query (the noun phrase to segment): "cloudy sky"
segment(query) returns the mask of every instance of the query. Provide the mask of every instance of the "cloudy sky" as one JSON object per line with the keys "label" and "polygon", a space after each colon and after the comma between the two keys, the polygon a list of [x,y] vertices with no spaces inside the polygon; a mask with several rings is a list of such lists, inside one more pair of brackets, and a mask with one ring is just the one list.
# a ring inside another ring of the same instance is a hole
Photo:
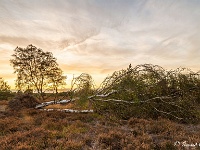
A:
{"label": "cloudy sky", "polygon": [[97,85],[109,74],[116,70],[127,68],[130,63],[134,66],[139,64],[150,63],[159,65],[167,69],[173,69],[181,66],[190,68],[196,71],[200,68],[200,0],[33,0],[0,0],[0,53],[1,57],[0,62],[0,76],[4,78],[13,88],[15,78],[12,67],[9,62],[14,49],[18,46],[25,48],[27,45],[32,44],[39,48],[53,53],[65,75],[68,75],[68,83],[74,73],[77,76],[84,72],[88,73],[92,75]]}

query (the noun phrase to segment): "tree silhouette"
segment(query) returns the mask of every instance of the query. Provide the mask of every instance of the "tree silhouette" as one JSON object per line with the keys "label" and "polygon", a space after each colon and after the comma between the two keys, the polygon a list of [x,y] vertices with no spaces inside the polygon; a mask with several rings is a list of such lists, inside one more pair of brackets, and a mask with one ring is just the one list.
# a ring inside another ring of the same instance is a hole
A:
{"label": "tree silhouette", "polygon": [[11,90],[10,92],[10,87],[7,83],[7,82],[4,81],[3,78],[0,77],[0,100],[4,100],[8,98],[10,96]]}
{"label": "tree silhouette", "polygon": [[[51,84],[54,85],[54,89],[58,90],[57,89],[60,84],[63,83],[64,79],[62,76],[62,71],[58,66],[56,59],[51,52],[44,52],[43,50],[32,45],[29,45],[25,48],[18,47],[14,50],[14,54],[12,55],[13,59],[10,60],[11,64],[12,64],[15,71],[13,72],[17,74],[16,86],[18,90],[24,90],[31,89],[36,90],[36,91],[39,95],[39,99],[44,99],[44,93],[45,91]],[[59,79],[59,83],[58,81],[57,79]]]}
{"label": "tree silhouette", "polygon": [[3,78],[0,77],[0,92],[10,92],[10,86],[7,84],[8,83],[4,81]]}
{"label": "tree silhouette", "polygon": [[58,68],[52,68],[52,71],[48,73],[49,77],[49,82],[48,80],[49,84],[49,88],[53,90],[54,92],[55,90],[55,99],[57,99],[58,95],[58,88],[62,86],[65,86],[66,84],[65,79],[68,77],[66,76],[61,75],[63,74],[63,71],[61,69],[57,67]]}

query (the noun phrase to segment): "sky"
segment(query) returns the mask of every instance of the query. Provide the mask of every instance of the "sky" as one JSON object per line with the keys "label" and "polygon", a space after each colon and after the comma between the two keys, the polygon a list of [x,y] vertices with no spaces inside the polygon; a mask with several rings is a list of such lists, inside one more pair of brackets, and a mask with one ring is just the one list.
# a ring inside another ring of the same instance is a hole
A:
{"label": "sky", "polygon": [[147,63],[161,66],[167,69],[174,69],[180,66],[190,68],[195,71],[200,70],[200,0],[33,0],[0,0],[0,76],[14,88],[14,81],[17,77],[13,73],[14,71],[9,61],[12,57],[13,51],[17,46],[24,48],[31,44],[46,51],[52,52],[60,67],[68,77],[67,82],[69,87],[73,75],[77,76],[83,73],[89,73],[93,78],[97,86],[101,83],[106,76],[110,75],[115,71],[127,68],[130,63],[134,66]]}

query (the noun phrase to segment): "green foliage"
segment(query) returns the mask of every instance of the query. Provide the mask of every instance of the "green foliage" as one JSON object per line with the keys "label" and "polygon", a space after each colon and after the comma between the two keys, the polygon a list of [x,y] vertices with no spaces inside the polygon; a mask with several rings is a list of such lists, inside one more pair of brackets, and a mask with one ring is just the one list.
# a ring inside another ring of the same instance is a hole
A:
{"label": "green foliage", "polygon": [[7,84],[8,83],[4,81],[3,78],[0,78],[0,100],[8,100],[9,97],[12,97],[12,94],[10,90],[10,86]]}
{"label": "green foliage", "polygon": [[54,68],[54,70],[48,74],[49,78],[50,89],[51,89],[57,93],[58,93],[58,87],[62,87],[66,85],[65,79],[68,77],[62,75],[63,73],[63,71],[59,68]]}
{"label": "green foliage", "polygon": [[194,122],[198,121],[200,117],[199,114],[198,109],[200,102],[200,73],[195,73],[188,69],[182,68],[178,68],[177,70],[169,71],[164,70],[162,67],[155,65],[147,64],[139,65],[134,68],[130,65],[126,70],[116,71],[112,75],[107,77],[101,85],[94,96],[92,98],[95,104],[96,111],[101,113],[108,112],[116,115],[122,118],[126,119],[132,116],[139,117],[153,118],[157,118],[160,116],[174,120],[185,122]]}
{"label": "green foliage", "polygon": [[0,92],[10,92],[10,86],[7,84],[8,83],[4,81],[3,78],[0,77]]}
{"label": "green foliage", "polygon": [[25,90],[30,89],[36,90],[38,94],[39,94],[41,99],[44,99],[44,91],[50,87],[57,92],[57,89],[59,86],[64,84],[64,79],[65,79],[62,75],[62,71],[58,66],[56,59],[51,52],[44,52],[43,50],[32,45],[29,45],[25,48],[17,47],[14,51],[13,57],[10,61],[17,75],[16,85],[17,89],[21,90],[21,91]]}
{"label": "green foliage", "polygon": [[94,83],[92,78],[89,74],[85,73],[82,73],[80,76],[76,77],[73,78],[71,88],[70,95],[71,93],[71,100],[74,97],[79,97],[77,101],[77,104],[82,107],[85,107],[88,103],[88,97],[93,94],[94,90]]}
{"label": "green foliage", "polygon": [[87,95],[87,96],[92,94],[93,90],[91,89],[94,89],[94,83],[92,78],[89,74],[85,73],[82,73],[80,76],[76,77],[73,78],[71,87],[71,91],[73,91],[79,94],[81,94],[81,96],[83,95]]}

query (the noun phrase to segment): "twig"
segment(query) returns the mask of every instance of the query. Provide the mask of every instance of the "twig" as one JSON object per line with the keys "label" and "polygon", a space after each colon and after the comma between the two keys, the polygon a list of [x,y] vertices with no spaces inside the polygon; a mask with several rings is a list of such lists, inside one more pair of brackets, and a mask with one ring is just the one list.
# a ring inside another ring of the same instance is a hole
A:
{"label": "twig", "polygon": [[161,111],[154,107],[155,110],[161,113],[163,113],[174,117],[179,120],[182,120],[184,118],[180,118],[174,115],[173,115],[169,112],[167,112]]}

